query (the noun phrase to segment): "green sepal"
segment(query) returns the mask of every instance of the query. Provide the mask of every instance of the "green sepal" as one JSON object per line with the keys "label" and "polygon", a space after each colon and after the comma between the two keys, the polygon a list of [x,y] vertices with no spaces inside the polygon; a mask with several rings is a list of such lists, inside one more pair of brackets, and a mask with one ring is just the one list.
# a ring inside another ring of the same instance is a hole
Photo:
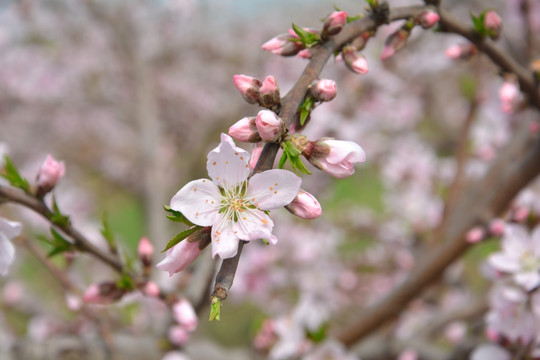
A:
{"label": "green sepal", "polygon": [[[310,175],[311,173],[305,166],[301,160],[301,151],[289,141],[282,142],[283,148],[283,153],[285,157],[290,163],[292,168],[296,173],[300,172],[305,174]],[[281,166],[281,160],[280,163]],[[282,158],[283,160],[283,155]]]}
{"label": "green sepal", "polygon": [[55,229],[51,227],[50,231],[53,238],[49,238],[43,235],[36,237],[40,240],[54,247],[47,253],[47,257],[51,257],[56,255],[73,249],[74,245],[68,241],[59,233]]}
{"label": "green sepal", "polygon": [[108,245],[110,250],[114,253],[116,253],[117,249],[116,242],[114,238],[114,235],[109,225],[106,214],[104,213],[102,217],[102,228],[100,231],[106,241]]}
{"label": "green sepal", "polygon": [[322,325],[317,329],[313,331],[310,331],[306,329],[306,337],[311,340],[315,343],[319,343],[323,342],[326,338],[327,337],[328,323],[326,323]]}
{"label": "green sepal", "polygon": [[360,19],[364,17],[363,14],[359,14],[355,16],[347,16],[347,21],[346,19],[347,24],[355,21]]}
{"label": "green sepal", "polygon": [[[320,35],[316,33],[312,33],[305,30],[294,23],[292,23],[292,27],[295,33],[300,37],[300,41],[308,48],[312,47],[318,44],[321,40]],[[296,38],[295,41],[299,41]]]}
{"label": "green sepal", "polygon": [[167,244],[165,248],[162,252],[164,252],[168,250],[179,243],[180,242],[196,232],[203,228],[203,227],[197,225],[182,232],[173,237]]}
{"label": "green sepal", "polygon": [[481,36],[485,36],[489,35],[490,31],[485,27],[485,23],[484,23],[486,11],[484,11],[479,16],[475,16],[471,11],[471,17],[475,31]]}
{"label": "green sepal", "polygon": [[183,223],[189,226],[193,226],[196,224],[194,224],[187,219],[181,212],[174,210],[167,205],[164,205],[163,207],[165,211],[169,213],[171,215],[166,215],[167,218],[172,221],[177,222]]}
{"label": "green sepal", "polygon": [[53,196],[52,202],[53,208],[53,213],[50,218],[51,221],[55,224],[59,226],[64,226],[68,224],[70,220],[69,216],[62,214],[57,204],[55,197]]}
{"label": "green sepal", "polygon": [[130,275],[123,273],[121,277],[116,281],[116,285],[118,289],[130,291],[135,289],[136,288],[135,283]]}
{"label": "green sepal", "polygon": [[211,301],[211,306],[209,318],[209,321],[217,320],[218,322],[220,319],[221,302],[217,297],[213,297]]}
{"label": "green sepal", "polygon": [[308,94],[299,107],[300,115],[300,126],[304,126],[305,122],[313,107],[314,103],[314,99],[310,96]]}
{"label": "green sepal", "polygon": [[8,155],[4,155],[4,166],[5,174],[0,175],[9,181],[9,183],[13,186],[23,190],[28,194],[30,189],[28,181],[22,177]]}

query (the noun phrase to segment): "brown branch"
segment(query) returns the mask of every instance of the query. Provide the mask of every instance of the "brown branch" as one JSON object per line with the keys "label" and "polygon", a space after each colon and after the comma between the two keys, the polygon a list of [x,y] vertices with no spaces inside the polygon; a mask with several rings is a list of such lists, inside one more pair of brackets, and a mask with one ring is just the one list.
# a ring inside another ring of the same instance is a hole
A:
{"label": "brown branch", "polygon": [[74,244],[78,250],[89,253],[103,262],[121,274],[125,270],[124,266],[116,256],[108,252],[103,251],[94,245],[76,229],[72,226],[71,222],[67,222],[67,224],[61,225],[56,224],[52,221],[53,213],[47,206],[42,199],[38,199],[17,189],[2,185],[0,185],[0,199],[19,204],[34,211],[42,216],[56,228],[73,240]]}
{"label": "brown branch", "polygon": [[506,52],[496,45],[494,41],[487,37],[482,37],[477,34],[473,28],[461,22],[451,14],[443,10],[439,10],[440,19],[439,23],[442,30],[448,32],[456,33],[466,38],[477,46],[478,49],[484,53],[497,65],[504,71],[515,74],[517,76],[521,91],[528,95],[530,103],[540,110],[540,94],[538,85],[532,72],[524,68],[511,57]]}
{"label": "brown branch", "polygon": [[484,223],[503,211],[518,192],[540,173],[540,141],[533,136],[528,129],[529,124],[524,122],[512,140],[502,151],[485,176],[479,182],[469,185],[449,216],[448,224],[441,233],[440,246],[428,254],[418,257],[425,260],[417,266],[406,280],[384,299],[360,316],[356,322],[338,334],[338,339],[346,345],[350,346],[388,321],[399,315],[404,309],[407,303],[421,294],[422,290],[439,278],[445,269],[468,249],[469,245],[463,238],[465,233],[473,226],[480,223]]}
{"label": "brown branch", "polygon": [[[364,32],[370,30],[376,30],[378,24],[370,17],[366,16],[349,24],[343,28],[341,32],[318,46],[311,59],[296,83],[281,101],[281,109],[279,115],[288,127],[293,121],[298,108],[307,93],[308,87],[319,75],[328,60],[333,53]],[[213,297],[218,290],[224,300],[227,297],[228,291],[232,285],[238,262],[241,255],[242,247],[240,245],[238,251],[235,257],[224,260],[219,272],[222,276],[222,282],[218,285],[217,279],[214,289]],[[280,147],[278,143],[267,143],[264,147],[259,159],[253,171],[253,174],[265,171],[273,168],[274,162]],[[389,15],[389,21],[393,21],[417,16],[423,11],[432,7],[420,6],[411,6],[392,9]]]}

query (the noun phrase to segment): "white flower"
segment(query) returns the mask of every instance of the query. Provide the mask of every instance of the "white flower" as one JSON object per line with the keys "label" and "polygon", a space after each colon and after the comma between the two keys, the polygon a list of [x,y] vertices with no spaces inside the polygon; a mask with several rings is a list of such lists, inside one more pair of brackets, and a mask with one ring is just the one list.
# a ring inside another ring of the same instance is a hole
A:
{"label": "white flower", "polygon": [[7,275],[9,267],[13,261],[15,253],[15,249],[10,240],[19,235],[21,231],[21,223],[5,220],[7,219],[0,218],[0,275],[4,276]]}
{"label": "white flower", "polygon": [[212,256],[218,255],[224,259],[236,256],[239,240],[248,241],[258,239],[265,239],[272,243],[276,243],[277,239],[272,235],[273,223],[265,211],[280,208],[290,203],[295,198],[299,191],[301,179],[290,171],[274,169],[253,175],[249,180],[249,153],[240,148],[236,147],[230,136],[222,133],[220,145],[208,154],[207,170],[212,181],[205,179],[194,180],[185,185],[172,199],[170,205],[172,209],[179,211],[191,222],[200,226],[212,226]]}
{"label": "white flower", "polygon": [[492,254],[487,261],[497,270],[508,273],[513,274],[514,281],[528,291],[529,291],[540,285],[540,226],[536,227],[530,236],[527,231],[523,226],[517,225],[508,225],[505,230],[505,234],[502,240],[502,247],[503,251]]}

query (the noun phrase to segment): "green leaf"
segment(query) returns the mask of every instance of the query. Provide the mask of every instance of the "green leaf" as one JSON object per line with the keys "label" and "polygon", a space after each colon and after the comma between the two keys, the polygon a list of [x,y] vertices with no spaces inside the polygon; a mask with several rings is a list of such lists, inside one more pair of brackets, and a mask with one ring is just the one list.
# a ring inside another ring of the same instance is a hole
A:
{"label": "green leaf", "polygon": [[219,321],[220,319],[221,302],[217,297],[213,297],[211,301],[211,306],[209,320],[210,321],[216,320]]}
{"label": "green leaf", "polygon": [[475,16],[472,12],[471,14],[471,18],[473,23],[473,26],[475,30],[479,35],[484,36],[488,35],[489,32],[485,25],[484,21],[486,12],[484,11],[479,16]]}
{"label": "green leaf", "polygon": [[196,224],[194,224],[187,219],[181,212],[171,209],[170,206],[164,205],[164,210],[170,214],[165,216],[171,221],[183,223],[189,226],[193,226]]}
{"label": "green leaf", "polygon": [[125,273],[117,280],[116,285],[117,287],[122,290],[126,290],[130,291],[135,289],[136,287],[132,277]]}
{"label": "green leaf", "polygon": [[378,7],[379,3],[378,0],[366,0],[366,1],[368,4],[372,9]]}
{"label": "green leaf", "polygon": [[59,233],[53,228],[50,229],[52,236],[52,240],[48,240],[47,238],[43,237],[47,242],[53,246],[53,248],[47,255],[47,257],[51,257],[64,252],[72,249],[73,248],[73,244],[68,241]]}
{"label": "green leaf", "polygon": [[180,242],[188,237],[203,228],[200,226],[195,226],[193,227],[188,229],[180,233],[175,236],[167,243],[166,248],[161,252],[164,252],[176,245]]}
{"label": "green leaf", "polygon": [[320,343],[325,340],[325,339],[327,335],[328,324],[326,323],[321,326],[317,329],[313,331],[306,330],[306,337],[311,340],[315,343]]}
{"label": "green leaf", "polygon": [[299,156],[295,156],[297,157],[289,158],[289,162],[290,161],[292,167],[295,172],[300,172],[307,175],[311,175],[312,174],[305,166],[301,160],[301,157]]}
{"label": "green leaf", "polygon": [[305,122],[313,107],[314,103],[314,99],[310,96],[308,95],[303,101],[299,108],[300,112],[300,126],[304,126]]}
{"label": "green leaf", "polygon": [[288,160],[293,170],[297,173],[311,174],[311,172],[306,168],[301,159],[300,154],[301,156],[301,151],[289,141],[286,141],[282,143],[283,145],[283,155],[280,161],[280,166],[282,161],[285,163],[284,156]]}
{"label": "green leaf", "polygon": [[9,181],[9,183],[13,186],[21,189],[27,193],[29,192],[29,184],[27,180],[21,176],[17,169],[11,160],[8,155],[4,155],[4,166],[5,174],[0,175]]}
{"label": "green leaf", "polygon": [[363,14],[358,14],[360,15],[352,16],[347,16],[347,18],[346,22],[349,23],[353,22],[362,18],[363,18]]}
{"label": "green leaf", "polygon": [[281,159],[280,159],[278,168],[281,169],[283,169],[287,159],[287,155],[284,153],[286,152],[284,152],[281,157]]}
{"label": "green leaf", "polygon": [[53,223],[59,226],[64,226],[68,224],[70,220],[69,216],[62,214],[57,204],[55,197],[53,195],[52,205],[53,203],[53,213],[50,218]]}
{"label": "green leaf", "polygon": [[[292,27],[295,33],[300,37],[300,41],[308,48],[312,47],[320,42],[320,35],[317,33],[312,33],[305,30],[294,23],[292,23]],[[294,41],[298,41],[296,38]]]}
{"label": "green leaf", "polygon": [[102,228],[100,231],[103,236],[108,244],[109,248],[112,252],[116,252],[117,248],[115,238],[114,240],[114,235],[109,225],[106,214],[104,213],[102,217]]}

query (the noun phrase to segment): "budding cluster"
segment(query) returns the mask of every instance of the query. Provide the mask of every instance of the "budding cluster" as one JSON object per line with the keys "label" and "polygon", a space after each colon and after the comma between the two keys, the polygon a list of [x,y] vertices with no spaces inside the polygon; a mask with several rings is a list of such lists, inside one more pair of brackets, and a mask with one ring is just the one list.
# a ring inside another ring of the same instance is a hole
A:
{"label": "budding cluster", "polygon": [[251,104],[258,104],[261,106],[268,108],[272,108],[280,104],[280,89],[274,76],[267,76],[262,82],[256,78],[246,75],[240,74],[233,76],[233,83],[244,99],[247,102]]}

